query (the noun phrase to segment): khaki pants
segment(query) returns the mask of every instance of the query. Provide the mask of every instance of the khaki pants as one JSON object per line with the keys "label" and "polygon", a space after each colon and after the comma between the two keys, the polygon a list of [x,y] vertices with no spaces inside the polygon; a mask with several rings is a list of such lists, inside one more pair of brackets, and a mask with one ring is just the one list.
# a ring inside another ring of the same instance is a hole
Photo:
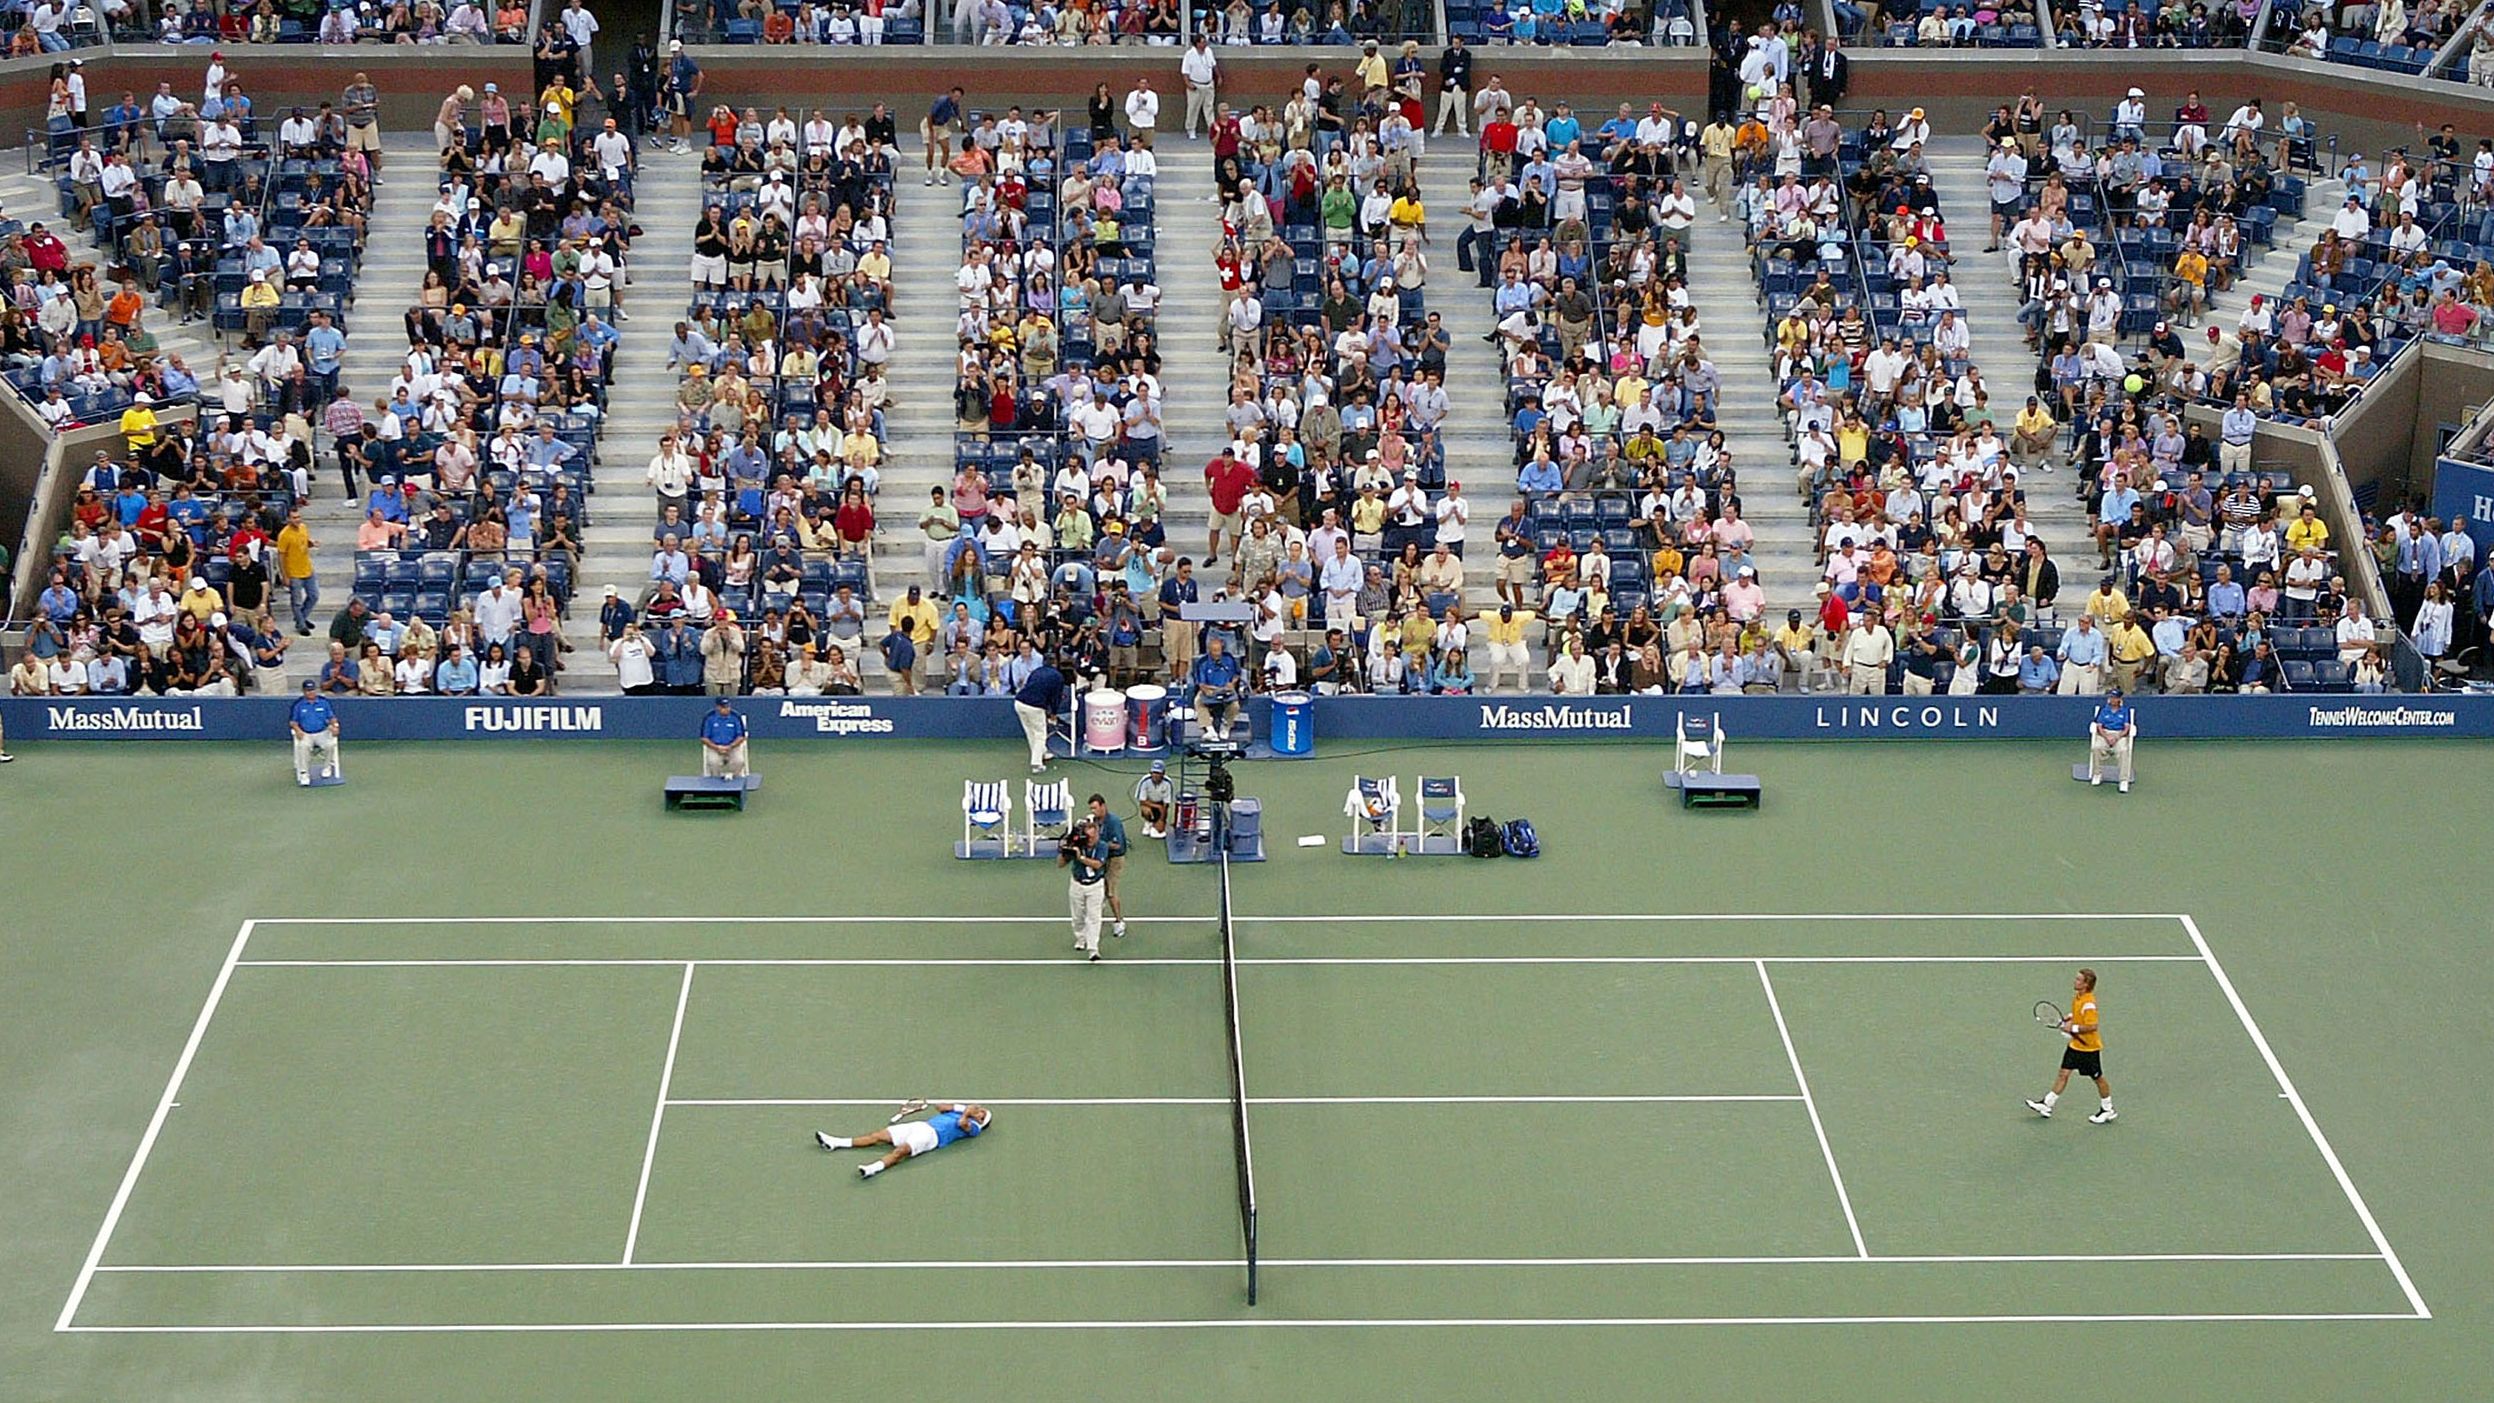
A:
{"label": "khaki pants", "polygon": [[2133,774],[2133,737],[2127,734],[2120,735],[2108,740],[2091,726],[2090,731],[2090,748],[2088,768],[2091,779],[2097,775],[2103,762],[2110,758],[2117,764],[2117,779],[2125,784],[2131,781]]}
{"label": "khaki pants", "polygon": [[1165,615],[1161,621],[1164,662],[1173,678],[1183,678],[1195,658],[1200,626],[1191,621]]}
{"label": "khaki pants", "polygon": [[1488,645],[1489,661],[1485,689],[1495,690],[1504,676],[1511,671],[1518,677],[1518,686],[1528,686],[1531,678],[1528,650],[1522,642],[1504,644],[1493,642]]}
{"label": "khaki pants", "polygon": [[1451,124],[1458,133],[1469,136],[1470,95],[1458,89],[1442,89],[1437,116],[1432,128],[1432,134],[1444,134]]}
{"label": "khaki pants", "polygon": [[747,741],[741,739],[731,745],[722,753],[707,745],[703,746],[703,776],[708,777],[723,777],[740,778],[749,774]]}
{"label": "khaki pants", "polygon": [[1014,710],[1028,744],[1030,765],[1035,770],[1044,768],[1048,761],[1048,713],[1040,708],[1016,700]]}
{"label": "khaki pants", "polygon": [[314,770],[341,772],[338,739],[327,731],[298,735],[293,738],[294,765],[299,784],[308,784]]}
{"label": "khaki pants", "polygon": [[2130,662],[2116,660],[2111,664],[2112,685],[2127,695],[2135,690],[2140,677],[2147,665],[2146,661]]}
{"label": "khaki pants", "polygon": [[1848,694],[1863,695],[1882,695],[1885,691],[1885,668],[1878,665],[1863,663],[1848,664]]}
{"label": "khaki pants", "polygon": [[2249,472],[2252,466],[2252,446],[2248,444],[2221,443],[2219,447],[2219,461],[2221,471],[2227,474]]}
{"label": "khaki pants", "polygon": [[1732,164],[1728,157],[1707,157],[1703,163],[1703,183],[1708,198],[1722,213],[1729,213],[1732,203]]}
{"label": "khaki pants", "polygon": [[2064,668],[2055,689],[2060,695],[2092,695],[2101,691],[2101,665],[2073,665]]}
{"label": "khaki pants", "polygon": [[1930,696],[1935,691],[1933,678],[1917,675],[1908,670],[1903,677],[1903,693],[1912,696]]}
{"label": "khaki pants", "polygon": [[1087,954],[1097,954],[1099,947],[1100,926],[1105,897],[1105,882],[1084,883],[1078,880],[1069,880],[1069,908],[1074,931],[1076,948]]}
{"label": "khaki pants", "polygon": [[1210,84],[1188,84],[1186,91],[1184,129],[1190,139],[1200,131],[1209,131],[1215,119],[1216,111],[1216,88]]}

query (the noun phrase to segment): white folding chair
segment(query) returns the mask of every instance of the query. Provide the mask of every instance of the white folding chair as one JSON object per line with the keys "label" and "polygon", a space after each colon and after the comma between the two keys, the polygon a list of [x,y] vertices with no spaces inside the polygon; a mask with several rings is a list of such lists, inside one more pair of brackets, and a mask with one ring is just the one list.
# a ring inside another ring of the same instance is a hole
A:
{"label": "white folding chair", "polygon": [[1676,774],[1721,773],[1723,758],[1723,733],[1719,717],[1693,721],[1684,714],[1675,723],[1676,737],[1674,770]]}
{"label": "white folding chair", "polygon": [[1009,849],[1010,837],[1008,822],[1012,807],[1006,782],[1000,780],[991,782],[965,781],[962,807],[964,818],[963,854],[969,854],[980,840],[997,842],[1002,848]]}
{"label": "white folding chair", "polygon": [[1354,853],[1370,850],[1383,851],[1389,850],[1400,833],[1401,803],[1398,781],[1393,777],[1374,778],[1357,775],[1344,803],[1344,813],[1351,821],[1351,832],[1345,850]]}
{"label": "white folding chair", "polygon": [[1072,819],[1072,788],[1070,780],[1025,781],[1025,854],[1038,855],[1042,839],[1052,842],[1061,840],[1068,830]]}
{"label": "white folding chair", "polygon": [[1424,777],[1418,779],[1417,790],[1419,817],[1417,836],[1421,850],[1426,852],[1428,839],[1442,837],[1460,846],[1464,832],[1466,817],[1466,800],[1458,777]]}

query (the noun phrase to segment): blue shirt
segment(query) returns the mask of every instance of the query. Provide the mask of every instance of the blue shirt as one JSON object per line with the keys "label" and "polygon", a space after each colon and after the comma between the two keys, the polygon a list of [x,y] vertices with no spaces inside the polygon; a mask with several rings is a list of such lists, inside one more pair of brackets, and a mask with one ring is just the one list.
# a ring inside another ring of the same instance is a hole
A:
{"label": "blue shirt", "polygon": [[311,329],[305,334],[304,347],[310,367],[315,371],[324,374],[337,370],[341,364],[346,341],[342,333],[330,326],[319,326]]}
{"label": "blue shirt", "polygon": [[2019,684],[2022,690],[2033,692],[2049,691],[2058,679],[2059,668],[2050,656],[2037,657],[2030,655],[2020,659],[2019,667]]}
{"label": "blue shirt", "polygon": [[708,744],[725,747],[745,739],[748,729],[746,719],[732,709],[724,714],[714,709],[703,717],[700,729],[701,738]]}
{"label": "blue shirt", "polygon": [[1121,857],[1127,855],[1129,848],[1127,833],[1121,819],[1113,814],[1103,814],[1099,820],[1102,845],[1108,857]]}
{"label": "blue shirt", "polygon": [[974,1122],[966,1120],[962,1112],[948,1110],[932,1115],[926,1122],[936,1133],[938,1149],[960,1139],[974,1137],[980,1133],[980,1127]]}
{"label": "blue shirt", "polygon": [[1014,694],[1016,703],[1036,707],[1053,715],[1064,710],[1066,705],[1066,686],[1063,674],[1044,661],[1033,669]]}
{"label": "blue shirt", "polygon": [[2082,631],[2073,624],[2064,634],[2059,651],[2061,659],[2074,666],[2100,666],[2106,658],[2105,635],[2099,630]]}
{"label": "blue shirt", "polygon": [[1199,701],[1209,693],[1218,697],[1234,693],[1243,671],[1236,657],[1226,652],[1218,657],[1207,654],[1197,659],[1193,666],[1194,694]]}
{"label": "blue shirt", "polygon": [[2093,724],[2106,731],[2117,734],[2125,732],[2132,726],[2132,710],[2126,701],[2118,704],[2108,701],[2099,705],[2094,713]]}
{"label": "blue shirt", "polygon": [[299,698],[293,703],[290,713],[290,720],[293,726],[308,734],[326,732],[335,721],[335,712],[329,701],[322,697],[316,696],[308,698]]}

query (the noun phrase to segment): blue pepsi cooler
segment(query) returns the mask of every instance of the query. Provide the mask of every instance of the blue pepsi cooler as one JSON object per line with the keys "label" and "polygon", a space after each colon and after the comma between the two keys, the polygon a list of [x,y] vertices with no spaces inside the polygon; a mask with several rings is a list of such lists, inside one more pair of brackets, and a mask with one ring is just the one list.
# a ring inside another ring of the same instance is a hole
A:
{"label": "blue pepsi cooler", "polygon": [[1274,693],[1270,700],[1269,744],[1275,758],[1307,758],[1312,755],[1315,741],[1315,712],[1312,698],[1309,693],[1292,691]]}
{"label": "blue pepsi cooler", "polygon": [[1261,848],[1261,801],[1251,797],[1240,797],[1232,801],[1229,810],[1229,826],[1228,842],[1232,856],[1256,854]]}

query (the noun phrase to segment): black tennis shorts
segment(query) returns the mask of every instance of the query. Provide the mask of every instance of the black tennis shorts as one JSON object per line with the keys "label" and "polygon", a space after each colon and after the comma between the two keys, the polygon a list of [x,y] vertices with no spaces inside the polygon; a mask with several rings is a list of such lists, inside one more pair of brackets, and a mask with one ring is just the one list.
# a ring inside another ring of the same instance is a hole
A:
{"label": "black tennis shorts", "polygon": [[2092,1079],[2101,1078],[2101,1053],[2097,1051],[2083,1051],[2073,1048],[2065,1049],[2061,1065],[2064,1070],[2071,1071]]}

